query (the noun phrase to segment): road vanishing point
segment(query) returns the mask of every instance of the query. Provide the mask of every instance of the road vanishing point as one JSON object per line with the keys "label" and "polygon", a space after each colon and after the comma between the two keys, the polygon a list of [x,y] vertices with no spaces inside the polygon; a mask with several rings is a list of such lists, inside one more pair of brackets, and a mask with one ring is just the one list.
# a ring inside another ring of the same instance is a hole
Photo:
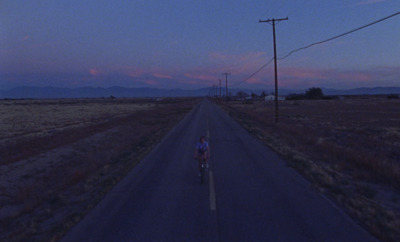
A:
{"label": "road vanishing point", "polygon": [[[276,154],[269,148],[253,137],[223,111],[211,102],[205,99],[196,106],[129,174],[108,193],[100,203],[66,234],[62,241],[288,241],[374,241],[376,240],[332,202],[317,191],[304,178],[291,168]],[[197,162],[193,158],[194,146],[202,134],[207,136],[211,150],[210,167],[205,184],[201,184],[197,171]]]}

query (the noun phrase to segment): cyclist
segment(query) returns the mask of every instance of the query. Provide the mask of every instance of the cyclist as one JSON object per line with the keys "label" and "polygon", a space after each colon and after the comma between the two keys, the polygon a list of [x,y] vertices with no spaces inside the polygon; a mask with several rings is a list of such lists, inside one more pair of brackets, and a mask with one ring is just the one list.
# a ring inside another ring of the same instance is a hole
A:
{"label": "cyclist", "polygon": [[210,156],[210,149],[207,141],[206,140],[205,136],[201,136],[200,138],[200,142],[197,143],[195,148],[194,157],[194,158],[198,160],[199,168],[199,175],[202,175],[200,174],[201,166],[201,159],[202,157],[205,161],[206,166],[208,169],[208,159]]}

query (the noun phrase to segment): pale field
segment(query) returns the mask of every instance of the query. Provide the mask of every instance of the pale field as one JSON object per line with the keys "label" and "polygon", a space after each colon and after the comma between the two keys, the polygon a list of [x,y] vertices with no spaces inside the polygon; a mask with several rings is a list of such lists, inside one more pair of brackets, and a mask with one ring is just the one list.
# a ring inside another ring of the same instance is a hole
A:
{"label": "pale field", "polygon": [[110,118],[126,116],[141,110],[148,110],[153,108],[155,104],[147,103],[135,103],[131,100],[103,100],[99,99],[87,100],[4,100],[0,101],[0,144],[7,141],[12,141],[16,139],[40,136],[44,136],[69,128],[83,127],[91,124],[109,120]]}

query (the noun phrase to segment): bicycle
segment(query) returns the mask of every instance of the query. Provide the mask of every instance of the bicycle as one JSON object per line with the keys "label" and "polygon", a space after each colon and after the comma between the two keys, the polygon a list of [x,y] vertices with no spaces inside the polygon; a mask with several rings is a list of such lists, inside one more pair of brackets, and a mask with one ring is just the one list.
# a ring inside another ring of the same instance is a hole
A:
{"label": "bicycle", "polygon": [[205,179],[206,173],[206,162],[204,157],[199,157],[198,160],[199,158],[200,168],[200,178],[201,184],[203,184]]}

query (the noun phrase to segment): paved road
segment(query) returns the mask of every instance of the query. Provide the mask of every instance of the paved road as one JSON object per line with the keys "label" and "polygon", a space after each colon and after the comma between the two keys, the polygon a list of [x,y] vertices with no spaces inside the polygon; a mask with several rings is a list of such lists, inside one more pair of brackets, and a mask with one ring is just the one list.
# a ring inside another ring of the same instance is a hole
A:
{"label": "paved road", "polygon": [[[63,241],[374,241],[372,237],[362,229],[331,202],[312,189],[307,181],[287,166],[276,154],[249,135],[246,131],[211,102],[204,100],[181,121],[170,134],[77,225],[64,237]],[[212,162],[210,166],[209,179],[206,184],[201,185],[196,170],[196,163],[192,158],[195,144],[202,133],[208,136],[212,154]]]}

